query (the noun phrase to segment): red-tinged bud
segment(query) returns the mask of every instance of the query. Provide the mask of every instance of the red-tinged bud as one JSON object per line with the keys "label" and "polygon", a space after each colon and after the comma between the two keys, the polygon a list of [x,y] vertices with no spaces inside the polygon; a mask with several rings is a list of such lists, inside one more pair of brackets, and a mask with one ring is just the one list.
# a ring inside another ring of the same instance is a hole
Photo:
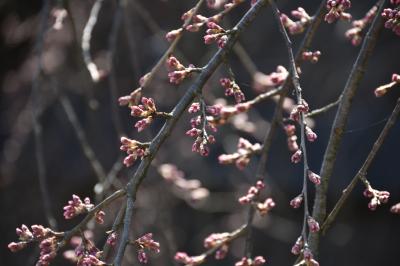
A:
{"label": "red-tinged bud", "polygon": [[309,170],[308,171],[308,177],[310,181],[316,185],[320,185],[321,181],[321,180],[320,176]]}
{"label": "red-tinged bud", "polygon": [[296,151],[291,157],[291,162],[294,163],[299,163],[301,161],[302,157],[302,152],[300,149]]}
{"label": "red-tinged bud", "polygon": [[302,203],[303,199],[303,197],[304,196],[300,195],[296,197],[290,201],[291,208],[292,207],[296,209],[300,207]]}
{"label": "red-tinged bud", "polygon": [[320,229],[319,223],[313,218],[310,215],[307,220],[307,221],[309,228],[310,232],[318,232]]}
{"label": "red-tinged bud", "polygon": [[27,246],[26,242],[12,242],[8,244],[8,248],[9,248],[11,252],[17,252],[21,250]]}
{"label": "red-tinged bud", "polygon": [[167,33],[166,36],[165,36],[168,41],[168,42],[172,42],[173,41],[181,34],[182,30],[183,29],[175,29],[177,30],[173,30]]}

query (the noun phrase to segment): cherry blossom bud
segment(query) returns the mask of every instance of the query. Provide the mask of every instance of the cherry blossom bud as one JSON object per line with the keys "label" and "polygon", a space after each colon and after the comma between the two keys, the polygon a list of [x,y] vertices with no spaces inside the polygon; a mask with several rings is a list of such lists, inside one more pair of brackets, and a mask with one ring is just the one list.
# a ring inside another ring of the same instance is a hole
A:
{"label": "cherry blossom bud", "polygon": [[317,135],[316,133],[312,131],[312,129],[307,126],[306,125],[305,131],[306,129],[306,136],[308,141],[313,142],[317,139]]}
{"label": "cherry blossom bud", "polygon": [[319,185],[321,183],[321,179],[320,176],[309,170],[308,171],[308,177],[311,182],[317,185]]}
{"label": "cherry blossom bud", "polygon": [[320,229],[320,227],[318,223],[315,219],[310,216],[309,216],[307,220],[308,226],[309,226],[309,230],[312,232],[318,232]]}
{"label": "cherry blossom bud", "polygon": [[300,207],[302,203],[303,199],[303,197],[304,196],[300,195],[296,197],[290,201],[291,208],[292,207],[296,209]]}
{"label": "cherry blossom bud", "polygon": [[400,214],[400,203],[396,203],[398,204],[393,205],[390,209],[391,212],[395,214]]}
{"label": "cherry blossom bud", "polygon": [[302,152],[300,149],[296,151],[291,157],[291,162],[294,163],[299,163],[301,160],[302,156]]}
{"label": "cherry blossom bud", "polygon": [[171,42],[173,41],[181,34],[182,30],[183,29],[175,29],[177,30],[173,30],[169,32],[166,35],[166,39],[169,41],[167,42]]}
{"label": "cherry blossom bud", "polygon": [[299,255],[303,247],[304,243],[302,236],[299,236],[291,250],[292,254],[297,255]]}
{"label": "cherry blossom bud", "polygon": [[27,246],[26,242],[12,242],[8,244],[8,248],[9,248],[11,252],[17,252],[21,250]]}

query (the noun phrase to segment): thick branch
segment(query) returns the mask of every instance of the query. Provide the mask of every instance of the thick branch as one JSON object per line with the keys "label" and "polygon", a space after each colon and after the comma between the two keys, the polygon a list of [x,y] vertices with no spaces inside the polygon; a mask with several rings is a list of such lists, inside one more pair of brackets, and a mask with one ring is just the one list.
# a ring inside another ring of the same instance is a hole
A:
{"label": "thick branch", "polygon": [[380,149],[390,130],[395,123],[400,113],[400,98],[399,98],[395,107],[391,115],[385,125],[379,136],[375,142],[368,156],[362,166],[354,177],[350,183],[343,192],[343,193],[331,212],[329,214],[327,218],[321,228],[323,233],[324,235],[334,221],[350,194],[355,187],[358,181],[362,179],[366,174],[379,149]]}
{"label": "thick branch", "polygon": [[[363,42],[361,49],[342,93],[341,99],[332,128],[327,148],[325,152],[320,174],[321,178],[321,185],[317,187],[313,210],[313,217],[320,223],[322,223],[326,214],[326,200],[329,180],[332,174],[335,161],[345,128],[353,99],[359,86],[358,86],[363,76],[372,51],[375,46],[377,38],[382,28],[383,23],[380,15],[384,6],[385,0],[380,0],[378,4],[379,8],[372,24]],[[314,253],[318,253],[319,234],[315,233],[310,235],[310,245]]]}
{"label": "thick branch", "polygon": [[[140,184],[145,177],[149,166],[162,144],[170,134],[176,123],[196,96],[200,94],[204,85],[230,51],[241,33],[249,26],[263,6],[266,4],[267,0],[259,0],[243,17],[235,27],[233,28],[234,32],[230,37],[225,47],[219,50],[209,62],[172,111],[172,116],[164,125],[152,142],[149,148],[149,156],[145,157],[139,166],[133,177],[130,180],[127,186],[128,200],[134,201],[136,197],[136,193]],[[117,252],[116,260],[114,262],[115,266],[120,266],[122,262],[122,258],[125,250],[126,245],[124,244],[128,236],[125,234],[128,234],[130,225],[130,218],[127,217],[133,214],[127,211],[125,217],[124,229],[120,247]]]}

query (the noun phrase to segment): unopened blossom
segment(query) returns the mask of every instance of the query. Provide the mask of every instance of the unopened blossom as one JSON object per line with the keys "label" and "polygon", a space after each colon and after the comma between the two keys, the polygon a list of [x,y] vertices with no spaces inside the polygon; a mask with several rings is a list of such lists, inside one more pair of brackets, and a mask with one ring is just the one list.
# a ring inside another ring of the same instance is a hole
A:
{"label": "unopened blossom", "polygon": [[87,197],[82,201],[79,196],[75,195],[72,195],[72,200],[69,200],[67,205],[63,207],[65,220],[66,219],[71,219],[76,216],[82,213],[88,212],[89,210],[93,208],[94,204],[91,204],[90,199]]}
{"label": "unopened blossom", "polygon": [[398,7],[396,8],[392,8],[394,9],[388,8],[384,9],[381,15],[386,21],[384,25],[385,25],[385,28],[390,29],[398,36],[400,36],[400,8]]}
{"label": "unopened blossom", "polygon": [[312,63],[316,63],[318,62],[321,55],[321,52],[319,51],[304,51],[302,54],[302,58],[304,61],[308,61]]}
{"label": "unopened blossom", "polygon": [[309,170],[308,171],[308,177],[310,181],[316,185],[320,185],[321,181],[321,177],[315,173]]}
{"label": "unopened blossom", "polygon": [[291,250],[292,254],[297,255],[299,255],[300,254],[302,249],[303,249],[304,244],[303,237],[301,236],[299,237],[298,237],[296,241]]}
{"label": "unopened blossom", "polygon": [[287,136],[287,143],[289,151],[294,152],[295,152],[300,149],[297,143],[297,137],[295,133],[296,129],[295,125],[289,124],[288,124],[284,126],[284,129]]}
{"label": "unopened blossom", "polygon": [[256,72],[253,77],[253,85],[254,89],[260,92],[265,92],[278,87],[282,85],[285,81],[289,74],[287,70],[284,66],[278,65],[275,71],[267,75],[263,73],[259,72]]}
{"label": "unopened blossom", "polygon": [[104,222],[105,212],[103,211],[99,211],[95,213],[95,221],[99,224],[103,224]]}
{"label": "unopened blossom", "polygon": [[152,233],[148,233],[144,235],[135,240],[136,245],[137,243],[138,249],[138,260],[142,263],[147,263],[148,259],[147,258],[147,254],[144,252],[147,250],[152,251],[156,253],[160,253],[160,245],[158,242],[154,241],[152,237],[153,237]]}
{"label": "unopened blossom", "polygon": [[111,246],[115,246],[117,242],[118,236],[117,232],[112,232],[107,238],[106,243]]}
{"label": "unopened blossom", "polygon": [[223,244],[215,253],[215,259],[220,260],[224,259],[226,256],[229,250],[229,246],[227,244]]}
{"label": "unopened blossom", "polygon": [[261,150],[261,145],[257,143],[256,144],[252,144],[247,140],[243,138],[240,138],[237,145],[238,149],[236,153],[230,154],[223,154],[218,157],[219,163],[222,164],[230,164],[235,163],[236,167],[241,170],[242,170],[247,166],[250,161],[251,156],[252,156]]}
{"label": "unopened blossom", "polygon": [[351,7],[351,2],[348,0],[328,0],[326,6],[327,10],[328,8],[328,13],[326,14],[324,18],[326,22],[331,23],[339,19],[348,20],[352,19],[351,18],[351,14],[344,12]]}
{"label": "unopened blossom", "polygon": [[263,202],[257,203],[256,208],[258,210],[261,215],[266,215],[274,206],[275,208],[275,203],[272,198],[268,198]]}
{"label": "unopened blossom", "polygon": [[218,245],[227,240],[230,236],[230,234],[226,232],[222,233],[214,233],[210,235],[206,238],[205,239],[203,244],[205,248],[209,249],[214,247]]}
{"label": "unopened blossom", "polygon": [[228,39],[227,34],[227,32],[220,26],[217,23],[210,21],[206,23],[208,28],[205,35],[204,38],[203,36],[205,44],[210,44],[216,42],[220,48],[223,48],[226,44]]}
{"label": "unopened blossom", "polygon": [[26,225],[22,224],[21,227],[22,228],[16,228],[16,233],[21,241],[29,241],[33,239],[34,237],[32,233]]}
{"label": "unopened blossom", "polygon": [[8,248],[9,248],[11,252],[17,252],[23,249],[27,246],[27,242],[12,242],[8,244]]}
{"label": "unopened blossom", "polygon": [[376,208],[380,205],[388,202],[390,195],[391,194],[387,191],[381,191],[374,189],[373,188],[369,186],[368,188],[364,190],[363,195],[368,198],[371,198],[370,203],[369,201],[368,208],[371,210],[376,210]]}
{"label": "unopened blossom", "polygon": [[361,43],[363,37],[362,35],[366,28],[373,20],[376,15],[378,8],[377,6],[373,6],[366,14],[363,18],[358,20],[354,20],[352,23],[352,28],[346,31],[345,36],[351,41],[352,45],[357,46]]}
{"label": "unopened blossom", "polygon": [[310,232],[318,232],[320,229],[319,223],[312,217],[310,215],[307,219],[307,223],[309,227]]}
{"label": "unopened blossom", "polygon": [[266,263],[266,262],[265,258],[261,256],[258,256],[253,259],[245,257],[244,257],[239,261],[235,263],[235,266],[260,266]]}
{"label": "unopened blossom", "polygon": [[185,265],[187,265],[194,266],[199,265],[204,262],[205,258],[205,255],[195,256],[190,257],[189,255],[184,252],[177,252],[174,257],[174,260]]}
{"label": "unopened blossom", "polygon": [[300,121],[301,114],[305,114],[309,112],[309,107],[307,103],[303,98],[300,104],[299,102],[292,110],[290,114],[290,119],[294,121]]}
{"label": "unopened blossom", "polygon": [[305,132],[307,140],[311,142],[313,142],[317,139],[317,135],[310,127],[306,126],[305,128]]}
{"label": "unopened blossom", "polygon": [[146,144],[141,143],[135,140],[131,140],[131,139],[125,137],[121,137],[121,145],[120,150],[125,151],[127,155],[124,159],[124,164],[128,167],[132,165],[138,158],[142,158],[148,154],[148,145]]}
{"label": "unopened blossom", "polygon": [[310,249],[309,248],[305,248],[303,252],[303,257],[306,262],[307,266],[319,266],[319,263],[315,260],[313,255]]}
{"label": "unopened blossom", "polygon": [[303,196],[301,195],[299,195],[297,196],[290,201],[291,208],[292,207],[296,209],[300,207],[303,201]]}
{"label": "unopened blossom", "polygon": [[101,253],[98,248],[94,245],[92,241],[85,239],[83,239],[81,243],[75,250],[75,255],[77,258],[77,266],[103,266],[107,264],[105,262],[100,260]]}
{"label": "unopened blossom", "polygon": [[126,105],[130,107],[131,106],[136,105],[139,103],[141,96],[141,88],[138,88],[128,95],[120,97],[118,100],[120,106],[124,106]]}
{"label": "unopened blossom", "polygon": [[291,15],[298,20],[294,21],[287,16],[286,14],[282,13],[281,12],[280,18],[285,28],[287,28],[290,34],[298,34],[304,32],[306,26],[310,23],[311,19],[311,18],[308,14],[302,7],[299,7],[295,10],[291,11]]}
{"label": "unopened blossom", "polygon": [[39,246],[40,250],[40,256],[38,261],[36,265],[39,266],[46,266],[50,264],[50,263],[56,256],[57,247],[58,245],[56,237],[48,237],[50,238],[46,238],[40,242]]}
{"label": "unopened blossom", "polygon": [[393,205],[390,209],[391,212],[395,214],[400,214],[400,203],[396,203],[398,204]]}
{"label": "unopened blossom", "polygon": [[386,94],[388,90],[395,86],[400,84],[400,75],[395,73],[392,76],[391,82],[387,84],[382,85],[377,88],[376,88],[374,92],[376,97],[380,97]]}
{"label": "unopened blossom", "polygon": [[251,186],[248,190],[247,194],[246,195],[239,198],[239,203],[242,204],[248,204],[250,203],[258,196],[261,189],[265,188],[265,185],[263,181],[259,180],[256,184],[255,186]]}
{"label": "unopened blossom", "polygon": [[294,163],[299,163],[301,161],[302,157],[302,152],[299,148],[295,153],[292,154],[291,158],[291,162]]}
{"label": "unopened blossom", "polygon": [[181,28],[179,29],[173,30],[168,32],[165,37],[167,37],[165,38],[169,41],[167,42],[171,42],[173,41],[181,34],[182,30]]}
{"label": "unopened blossom", "polygon": [[225,95],[228,96],[234,96],[236,103],[239,103],[244,101],[245,99],[244,93],[243,93],[238,85],[233,79],[225,78],[221,78],[220,81],[221,86],[225,89]]}
{"label": "unopened blossom", "polygon": [[176,85],[180,84],[183,80],[190,76],[193,72],[197,72],[201,69],[195,68],[192,64],[187,67],[186,67],[182,64],[181,64],[177,58],[171,55],[167,60],[166,63],[167,63],[167,67],[170,71],[168,74],[169,82]]}
{"label": "unopened blossom", "polygon": [[68,13],[66,9],[62,8],[54,8],[51,13],[55,20],[53,25],[53,29],[56,30],[61,30],[63,27],[66,16],[67,18]]}

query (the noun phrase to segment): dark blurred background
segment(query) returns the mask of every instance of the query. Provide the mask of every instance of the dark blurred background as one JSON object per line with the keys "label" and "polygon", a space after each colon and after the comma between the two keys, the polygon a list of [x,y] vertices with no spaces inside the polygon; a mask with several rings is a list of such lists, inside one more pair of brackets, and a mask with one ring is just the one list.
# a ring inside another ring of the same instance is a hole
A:
{"label": "dark blurred background", "polygon": [[[118,33],[114,62],[110,64],[109,42],[117,6],[115,1],[105,1],[92,34],[91,53],[96,64],[107,73],[114,67],[115,83],[107,75],[97,83],[92,82],[81,55],[80,45],[83,29],[94,1],[71,0],[66,4],[70,12],[61,30],[51,29],[54,18],[50,16],[44,42],[42,58],[43,70],[39,78],[38,100],[32,102],[32,78],[39,64],[33,50],[39,29],[41,1],[2,0],[0,4],[0,94],[0,210],[1,216],[0,265],[34,265],[39,252],[33,245],[14,255],[7,248],[8,243],[16,240],[15,228],[23,224],[47,224],[38,179],[32,123],[32,107],[39,112],[44,150],[47,183],[52,211],[61,230],[69,230],[80,218],[64,221],[61,209],[73,194],[95,198],[96,175],[60,102],[60,95],[70,101],[95,156],[106,173],[122,161],[118,134],[115,128],[115,109],[121,118],[124,135],[143,141],[149,141],[163,125],[159,119],[146,131],[139,133],[132,127],[137,120],[130,117],[128,108],[119,108],[111,91],[114,84],[118,96],[126,95],[138,86],[138,79],[147,73],[168,47],[164,34],[181,26],[180,15],[193,6],[196,1],[127,1]],[[140,190],[133,220],[133,237],[150,231],[161,244],[161,253],[150,257],[150,265],[172,264],[175,251],[185,251],[193,255],[202,253],[202,239],[214,232],[232,231],[246,221],[246,209],[236,202],[253,181],[258,158],[254,158],[243,172],[232,166],[218,165],[218,155],[235,151],[238,138],[243,136],[253,142],[262,142],[276,103],[268,99],[249,112],[245,128],[232,124],[221,127],[216,135],[217,143],[212,146],[210,156],[204,158],[191,151],[192,138],[183,135],[189,127],[190,115],[185,114],[158,154]],[[320,265],[400,265],[397,258],[400,239],[400,217],[389,212],[390,206],[400,201],[400,178],[398,170],[400,126],[398,122],[390,133],[369,171],[368,178],[376,189],[387,190],[392,194],[389,203],[372,212],[367,208],[368,200],[362,196],[363,186],[359,184],[333,226],[322,240]],[[333,205],[362,164],[400,95],[399,88],[395,88],[382,98],[376,98],[373,92],[376,87],[389,81],[392,74],[400,71],[399,49],[400,39],[388,30],[383,30],[354,101],[346,130],[329,188],[329,209]],[[254,255],[265,255],[269,265],[291,265],[295,259],[289,251],[301,231],[302,211],[290,208],[289,201],[301,192],[302,166],[290,164],[284,132],[280,129],[274,140],[267,166],[268,194],[274,198],[277,206],[269,216],[255,218]],[[311,49],[323,52],[319,64],[303,64],[301,80],[305,98],[313,110],[336,100],[342,90],[360,48],[352,46],[343,34],[352,25],[341,21],[330,25],[322,23]],[[287,66],[287,54],[270,9],[266,8],[239,40],[261,73],[271,73],[279,65]],[[191,83],[189,79],[179,86],[172,86],[167,82],[167,71],[163,68],[143,94],[154,98],[159,110],[170,111]],[[210,193],[197,200],[187,197],[161,177],[156,168],[165,163],[174,164],[185,173],[186,179],[198,179]],[[185,64],[204,65],[216,50],[215,46],[204,45],[201,32],[185,34],[175,54]],[[310,166],[315,172],[319,170],[336,110],[332,110],[315,118],[315,130],[318,134],[318,141],[308,145]],[[229,59],[238,83],[249,100],[257,94],[251,87],[252,78],[233,52]],[[208,104],[224,96],[217,79],[227,73],[221,66],[204,88]],[[244,238],[233,241],[228,258],[222,261],[208,260],[207,265],[231,265],[243,255]],[[279,1],[280,10],[286,14],[300,5],[313,15],[320,1]],[[120,201],[110,206],[105,225],[95,228],[95,241],[101,246],[104,241],[104,231],[109,229]],[[376,1],[352,1],[351,14],[357,19],[362,17]],[[245,3],[226,17],[225,25],[234,25],[249,6]],[[137,163],[129,169],[122,167],[116,176],[120,183],[125,183],[135,170]],[[136,259],[135,251],[128,248],[126,265],[131,265]],[[53,265],[72,265],[59,255]],[[202,7],[200,14],[209,15],[216,11]],[[297,48],[302,39],[300,35],[292,37]]]}

